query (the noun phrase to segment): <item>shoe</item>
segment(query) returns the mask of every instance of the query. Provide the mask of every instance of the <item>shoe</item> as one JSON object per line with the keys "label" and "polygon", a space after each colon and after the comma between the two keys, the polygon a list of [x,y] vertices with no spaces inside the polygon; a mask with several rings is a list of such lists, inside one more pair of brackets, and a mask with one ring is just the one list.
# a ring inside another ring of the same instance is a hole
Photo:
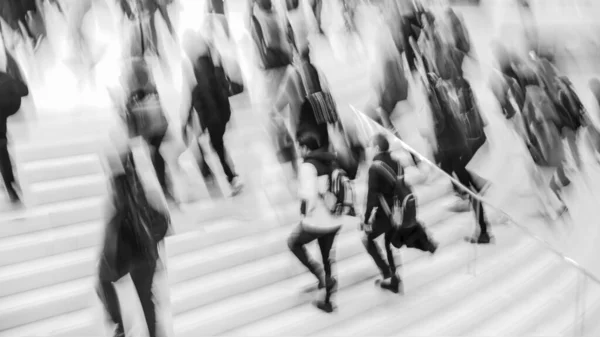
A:
{"label": "shoe", "polygon": [[16,204],[21,202],[20,198],[18,194],[15,190],[14,188],[10,188],[7,190],[11,203]]}
{"label": "shoe", "polygon": [[114,331],[113,336],[116,337],[125,337],[125,334],[123,326],[121,324],[117,324]]}
{"label": "shoe", "polygon": [[313,302],[313,305],[319,309],[327,313],[332,313],[335,309],[334,305],[330,302],[326,302],[321,300],[318,300]]}
{"label": "shoe", "polygon": [[232,189],[232,195],[235,196],[239,194],[243,189],[244,185],[243,184],[240,180],[239,177],[235,177],[230,184]]}
{"label": "shoe", "polygon": [[385,290],[388,290],[392,292],[397,294],[401,292],[401,285],[402,281],[400,280],[399,276],[395,275],[393,276],[388,278],[382,279],[380,279],[376,281],[376,285]]}
{"label": "shoe", "polygon": [[431,254],[435,254],[439,246],[439,244],[437,242],[431,241],[429,245],[428,250]]}
{"label": "shoe", "polygon": [[466,237],[465,240],[470,243],[475,244],[489,244],[493,242],[492,237],[488,234],[481,234],[477,237]]}

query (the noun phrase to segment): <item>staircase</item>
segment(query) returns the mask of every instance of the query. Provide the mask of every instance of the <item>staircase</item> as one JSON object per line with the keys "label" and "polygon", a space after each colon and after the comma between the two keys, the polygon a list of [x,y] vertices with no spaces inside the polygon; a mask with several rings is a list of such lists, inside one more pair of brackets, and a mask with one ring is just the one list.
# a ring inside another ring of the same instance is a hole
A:
{"label": "staircase", "polygon": [[[402,249],[398,254],[401,258],[405,295],[399,296],[377,290],[373,283],[377,273],[375,265],[364,251],[355,222],[345,224],[336,242],[337,270],[340,290],[335,298],[340,311],[330,315],[322,313],[309,304],[313,298],[300,290],[314,283],[313,279],[286,249],[286,238],[294,227],[277,218],[265,229],[252,222],[249,232],[236,231],[228,242],[216,242],[210,246],[176,254],[169,250],[171,296],[176,336],[220,335],[231,336],[357,336],[370,335],[393,336],[493,336],[519,335],[538,336],[561,335],[595,336],[600,330],[600,283],[512,223],[492,228],[497,244],[485,246],[474,246],[464,242],[463,237],[472,233],[474,222],[472,213],[452,213],[447,210],[452,200],[448,183],[443,179],[428,186],[414,186],[420,203],[419,214],[435,239],[442,245],[435,256],[411,249]],[[185,268],[178,266],[180,262],[194,257],[203,261],[202,267]]]}

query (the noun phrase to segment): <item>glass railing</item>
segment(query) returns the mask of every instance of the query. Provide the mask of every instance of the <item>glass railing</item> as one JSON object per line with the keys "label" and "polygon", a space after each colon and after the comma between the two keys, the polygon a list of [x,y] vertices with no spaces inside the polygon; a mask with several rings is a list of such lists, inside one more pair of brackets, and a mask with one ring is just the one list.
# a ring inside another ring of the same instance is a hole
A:
{"label": "glass railing", "polygon": [[[517,336],[521,335],[554,336],[600,336],[600,280],[574,260],[557,250],[549,243],[481,195],[474,193],[439,168],[431,161],[399,138],[395,130],[385,128],[350,105],[350,116],[346,117],[356,123],[352,132],[359,132],[363,139],[372,137],[377,132],[387,133],[393,141],[391,145],[392,149],[401,149],[398,155],[406,157],[410,153],[430,169],[428,174],[435,172],[453,182],[472,199],[482,203],[486,214],[494,213],[502,215],[503,223],[490,229],[495,240],[491,245],[473,245],[464,265],[471,278],[469,291],[462,301],[442,304],[440,310],[447,310],[452,323],[444,324],[444,331],[435,330],[439,324],[427,325],[428,335]],[[423,325],[413,332],[423,335]],[[410,335],[413,331],[409,329],[401,335]],[[476,214],[472,223],[477,227]],[[479,320],[476,325],[472,324],[473,319]],[[448,188],[448,196],[454,192]]]}

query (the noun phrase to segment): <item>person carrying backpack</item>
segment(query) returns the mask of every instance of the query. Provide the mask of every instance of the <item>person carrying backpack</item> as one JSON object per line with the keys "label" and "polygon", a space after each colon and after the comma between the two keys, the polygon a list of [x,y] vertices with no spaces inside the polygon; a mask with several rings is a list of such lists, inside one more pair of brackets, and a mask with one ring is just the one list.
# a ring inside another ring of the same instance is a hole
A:
{"label": "person carrying backpack", "polygon": [[[438,246],[429,239],[422,226],[417,220],[416,211],[416,203],[412,190],[404,183],[403,169],[400,163],[392,157],[389,151],[390,145],[387,137],[382,134],[378,134],[373,137],[372,145],[376,153],[373,158],[373,163],[369,169],[367,203],[362,226],[364,231],[363,242],[368,253],[372,257],[382,276],[376,283],[382,288],[397,293],[402,292],[402,282],[400,277],[397,273],[397,264],[394,257],[393,247],[399,248],[405,245],[434,253]],[[381,256],[375,240],[383,234],[385,238],[385,248],[387,256],[387,263]],[[399,219],[393,215],[392,207],[396,211],[401,211],[404,215]]]}
{"label": "person carrying backpack", "polygon": [[[288,246],[291,251],[298,259],[318,280],[317,288],[325,292],[324,296],[313,303],[317,308],[330,314],[335,309],[332,299],[332,295],[337,289],[337,281],[332,272],[333,257],[331,253],[336,237],[342,226],[342,221],[340,217],[343,213],[339,206],[337,194],[340,186],[334,183],[338,180],[333,177],[335,171],[335,156],[324,147],[317,132],[306,131],[300,136],[298,141],[304,161],[300,168],[299,179],[299,197],[301,201],[300,211],[303,218],[288,239]],[[318,265],[315,261],[308,256],[305,245],[315,240],[319,243],[323,266]],[[334,200],[331,205],[330,200]]]}
{"label": "person carrying backpack", "polygon": [[[479,194],[484,187],[482,182],[476,181],[474,174],[469,172],[466,167],[477,152],[487,141],[487,137],[484,129],[488,122],[481,113],[470,83],[462,77],[455,81],[460,109],[460,119],[466,137],[468,149],[460,159],[460,163],[456,165],[453,169],[462,185]],[[489,231],[489,225],[487,221],[482,203],[478,199],[471,198],[471,203],[480,230],[478,235],[466,240],[472,243],[483,244],[487,244],[491,242],[491,237]]]}
{"label": "person carrying backpack", "polygon": [[[137,291],[150,337],[157,337],[157,319],[152,287],[159,257],[159,246],[170,230],[170,216],[161,196],[144,183],[137,171],[133,154],[129,144],[129,138],[125,136],[124,144],[117,144],[116,152],[108,155],[108,162],[111,185],[111,202],[98,267],[98,277],[96,291],[111,322],[115,324],[114,337],[125,337],[125,332],[119,299],[114,283],[129,273]],[[119,135],[111,139],[123,139]]]}
{"label": "person carrying backpack", "polygon": [[129,66],[123,76],[125,90],[127,94],[125,105],[125,118],[129,131],[130,137],[141,137],[149,146],[151,153],[151,159],[159,182],[168,200],[174,200],[168,188],[166,174],[166,163],[160,151],[161,145],[168,135],[169,127],[169,123],[162,106],[159,95],[148,64],[145,59],[140,58],[130,60]]}
{"label": "person carrying backpack", "polygon": [[[217,154],[233,193],[235,196],[242,191],[243,185],[227,154],[223,138],[225,134],[227,125],[231,117],[231,108],[229,100],[229,85],[223,68],[217,63],[218,59],[214,59],[207,42],[199,39],[195,42],[191,35],[185,38],[187,56],[193,64],[193,70],[195,77],[196,83],[192,90],[191,97],[192,106],[198,115],[202,131],[207,130],[210,137],[211,145]],[[195,43],[195,47],[187,46]]]}
{"label": "person carrying backpack", "polygon": [[7,123],[8,118],[12,116],[18,112],[21,106],[22,98],[29,95],[29,90],[26,84],[12,77],[8,74],[4,72],[0,72],[0,170],[4,183],[5,188],[12,203],[16,203],[20,201],[17,191],[18,186],[16,184],[11,159],[8,150]]}
{"label": "person carrying backpack", "polygon": [[249,7],[250,18],[249,22],[251,35],[256,45],[261,63],[261,67],[266,70],[281,68],[289,65],[292,61],[292,52],[290,42],[282,24],[282,20],[275,9],[271,0],[250,0],[250,9]]}

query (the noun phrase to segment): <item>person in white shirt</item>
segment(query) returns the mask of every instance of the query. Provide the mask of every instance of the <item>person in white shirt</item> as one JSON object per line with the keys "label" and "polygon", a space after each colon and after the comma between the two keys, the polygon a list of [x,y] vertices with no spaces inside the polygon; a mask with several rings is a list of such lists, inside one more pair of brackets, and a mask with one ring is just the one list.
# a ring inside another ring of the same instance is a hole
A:
{"label": "person in white shirt", "polygon": [[[337,280],[333,277],[331,268],[334,259],[331,253],[335,238],[341,227],[340,218],[333,216],[326,206],[321,196],[327,191],[329,184],[329,177],[335,162],[335,155],[328,152],[326,147],[322,146],[317,132],[310,130],[303,133],[298,137],[298,141],[304,161],[299,170],[299,197],[301,201],[301,213],[303,218],[288,240],[288,246],[301,263],[307,267],[310,272],[316,276],[319,290],[325,290],[324,298],[313,302],[316,307],[330,314],[334,309],[331,299],[332,293],[337,289]],[[315,240],[318,240],[324,266],[318,264],[308,256],[305,245]]]}

